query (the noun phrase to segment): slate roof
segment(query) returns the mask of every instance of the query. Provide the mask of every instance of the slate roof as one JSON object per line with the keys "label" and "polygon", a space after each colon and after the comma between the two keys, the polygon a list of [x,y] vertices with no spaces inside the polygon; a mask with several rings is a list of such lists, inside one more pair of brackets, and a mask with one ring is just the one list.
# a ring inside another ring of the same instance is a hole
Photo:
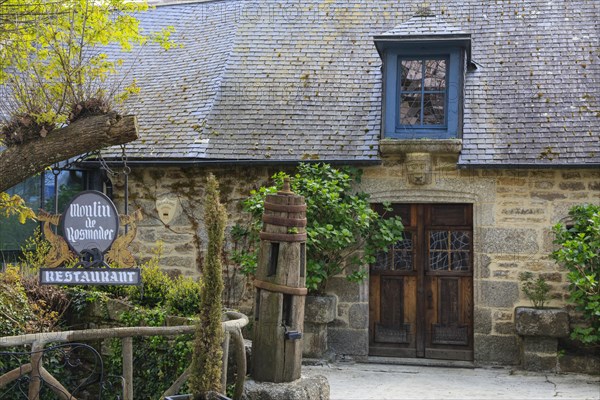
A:
{"label": "slate roof", "polygon": [[422,15],[416,14],[408,20],[380,35],[383,36],[405,37],[420,36],[426,36],[459,34],[468,33],[461,28],[462,27],[449,25],[441,16],[432,14],[426,14]]}
{"label": "slate roof", "polygon": [[149,160],[230,161],[292,161],[306,159],[355,162],[379,160],[378,145],[381,128],[381,62],[372,38],[386,32],[400,35],[414,33],[429,34],[421,20],[435,18],[440,31],[471,33],[473,61],[479,65],[477,71],[467,73],[465,83],[463,147],[459,162],[463,166],[551,165],[600,165],[600,2],[593,0],[524,0],[517,2],[470,0],[451,2],[431,1],[435,17],[413,17],[422,0],[301,0],[285,1],[225,0],[160,6],[139,16],[146,31],[173,25],[173,40],[184,47],[165,51],[149,44],[138,54],[128,56],[131,73],[143,91],[127,104],[139,117],[142,139],[128,146],[129,157]]}

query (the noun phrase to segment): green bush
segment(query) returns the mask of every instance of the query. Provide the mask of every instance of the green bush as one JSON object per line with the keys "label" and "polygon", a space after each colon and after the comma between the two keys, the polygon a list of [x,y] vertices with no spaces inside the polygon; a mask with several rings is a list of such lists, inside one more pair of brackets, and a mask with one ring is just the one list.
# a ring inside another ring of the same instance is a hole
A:
{"label": "green bush", "polygon": [[[346,270],[355,271],[346,274],[349,280],[360,281],[367,276],[366,266],[374,262],[376,253],[387,249],[402,238],[403,225],[398,217],[385,219],[371,208],[368,194],[354,191],[354,186],[360,182],[361,171],[353,168],[334,168],[327,164],[300,164],[291,184],[292,191],[305,197],[307,208],[307,273],[306,284],[310,291],[314,292],[322,289],[327,279]],[[273,175],[275,186],[262,187],[257,191],[252,191],[250,196],[243,204],[244,209],[254,217],[251,227],[255,230],[260,228],[266,195],[275,193],[282,188],[284,179],[289,176],[283,172]],[[256,267],[256,250],[239,254],[238,259],[244,262],[244,269],[251,273]],[[255,232],[254,237],[259,237]]]}
{"label": "green bush", "polygon": [[[167,389],[171,386],[190,364],[192,335],[179,335],[173,338],[161,336],[139,337],[133,338],[134,388],[134,399],[139,400],[156,399]],[[121,316],[121,321],[124,326],[165,326],[167,313],[160,309],[147,310],[137,307],[129,312],[124,312]],[[106,365],[108,375],[117,376],[122,376],[122,352],[120,339],[112,339],[110,345]],[[119,393],[118,388],[115,393],[104,393],[105,398],[116,398]]]}
{"label": "green bush", "polygon": [[519,275],[519,278],[522,283],[522,289],[524,293],[527,297],[532,303],[535,308],[543,308],[545,303],[549,301],[549,295],[550,287],[546,281],[543,277],[539,277],[534,280],[532,272],[524,272]]}
{"label": "green bush", "polygon": [[18,335],[28,333],[28,325],[33,319],[33,312],[25,290],[21,282],[21,277],[17,268],[13,266],[9,266],[4,273],[0,273],[0,336],[7,336]]}
{"label": "green bush", "polygon": [[556,237],[554,243],[559,247],[550,256],[557,262],[565,266],[569,271],[567,277],[569,284],[570,300],[576,305],[576,309],[581,312],[588,326],[574,328],[572,337],[586,344],[595,345],[600,345],[600,206],[588,204],[575,206],[568,211],[573,225],[557,224],[552,228]]}
{"label": "green bush", "polygon": [[40,229],[36,228],[33,233],[33,235],[26,239],[25,243],[21,246],[22,256],[20,261],[32,272],[37,272],[42,267],[46,267],[45,259],[51,248],[50,244],[43,236]]}
{"label": "green bush", "polygon": [[202,287],[200,282],[188,277],[178,276],[166,296],[166,310],[170,315],[174,315],[190,317],[198,314],[200,306],[200,299]]}
{"label": "green bush", "polygon": [[132,286],[127,289],[126,293],[130,300],[135,304],[151,308],[164,305],[166,299],[169,292],[173,286],[173,280],[166,273],[161,270],[159,264],[162,253],[162,243],[158,243],[153,255],[147,262],[140,266],[142,286]]}

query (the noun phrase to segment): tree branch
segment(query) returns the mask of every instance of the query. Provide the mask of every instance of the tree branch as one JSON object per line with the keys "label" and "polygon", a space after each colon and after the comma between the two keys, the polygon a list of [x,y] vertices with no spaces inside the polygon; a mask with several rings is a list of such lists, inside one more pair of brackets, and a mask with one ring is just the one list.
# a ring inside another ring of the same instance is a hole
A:
{"label": "tree branch", "polygon": [[88,117],[78,120],[64,128],[52,131],[44,138],[39,138],[33,141],[9,147],[0,153],[0,192],[5,190],[44,170],[48,166],[60,161],[109,146],[122,144],[130,142],[138,138],[138,131],[137,120],[135,116],[120,116],[115,111],[105,115]]}

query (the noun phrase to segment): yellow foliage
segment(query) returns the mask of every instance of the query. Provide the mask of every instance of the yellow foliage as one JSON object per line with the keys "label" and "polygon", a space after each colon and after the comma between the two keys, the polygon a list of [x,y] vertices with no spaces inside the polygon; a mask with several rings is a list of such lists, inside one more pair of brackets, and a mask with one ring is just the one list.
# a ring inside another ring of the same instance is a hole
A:
{"label": "yellow foliage", "polygon": [[11,93],[13,108],[6,111],[13,115],[28,115],[34,117],[38,124],[59,125],[68,121],[70,110],[76,105],[91,99],[111,100],[121,94],[122,88],[110,86],[109,75],[117,73],[117,67],[122,65],[122,60],[109,59],[103,47],[114,43],[124,51],[130,51],[135,46],[151,40],[160,44],[166,49],[173,45],[169,39],[172,29],[147,34],[142,32],[135,14],[149,9],[145,1],[115,0],[106,1],[90,0],[64,0],[58,1],[36,0],[1,0],[0,5],[0,15],[10,15],[15,17],[4,21],[0,35],[0,73],[0,85],[6,85]]}
{"label": "yellow foliage", "polygon": [[26,205],[23,199],[17,195],[11,195],[5,192],[0,192],[0,216],[9,217],[13,215],[17,215],[20,223],[23,224],[29,219],[35,219],[35,213],[28,207]]}

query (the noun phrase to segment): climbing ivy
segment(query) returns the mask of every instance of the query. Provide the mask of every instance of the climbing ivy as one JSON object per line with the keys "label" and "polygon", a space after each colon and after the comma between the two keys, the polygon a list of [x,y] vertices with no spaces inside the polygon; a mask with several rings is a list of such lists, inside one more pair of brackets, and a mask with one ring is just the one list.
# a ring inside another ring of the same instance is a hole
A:
{"label": "climbing ivy", "polygon": [[[335,168],[327,164],[313,164],[301,163],[291,182],[291,189],[297,194],[304,196],[307,206],[307,273],[306,284],[310,291],[317,292],[323,289],[326,281],[333,276],[345,271],[348,279],[355,282],[363,280],[367,274],[366,266],[374,262],[376,253],[387,249],[402,238],[403,226],[399,217],[385,219],[370,207],[368,194],[355,190],[355,185],[360,183],[361,171],[353,168]],[[290,176],[284,172],[279,172],[273,175],[274,185],[252,191],[250,197],[243,202],[243,208],[252,215],[253,221],[247,232],[258,238],[257,232],[264,209],[264,201],[267,195],[275,193],[282,188],[284,179]],[[255,272],[257,253],[255,248],[237,254],[237,260],[244,266],[244,270],[250,273]]]}

